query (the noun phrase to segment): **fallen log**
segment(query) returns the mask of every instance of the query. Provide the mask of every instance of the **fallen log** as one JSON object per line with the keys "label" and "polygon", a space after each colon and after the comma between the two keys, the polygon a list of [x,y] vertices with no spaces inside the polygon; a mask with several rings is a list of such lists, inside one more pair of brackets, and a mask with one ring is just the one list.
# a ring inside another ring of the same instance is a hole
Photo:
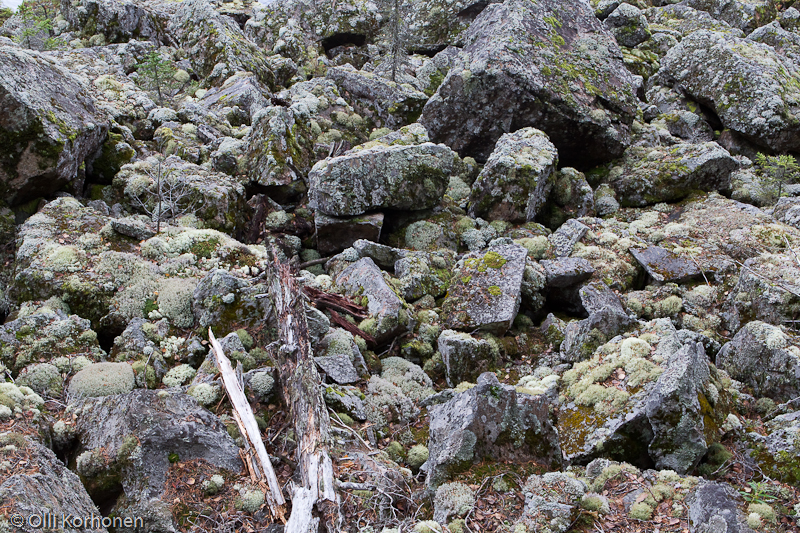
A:
{"label": "fallen log", "polygon": [[317,308],[326,308],[346,313],[351,315],[356,318],[365,318],[369,317],[367,309],[363,306],[355,303],[343,296],[329,293],[307,286],[303,286],[302,290],[311,300]]}
{"label": "fallen log", "polygon": [[331,316],[331,322],[332,322],[342,328],[354,335],[357,335],[361,337],[369,344],[373,347],[377,345],[376,339],[342,317],[335,311],[331,309],[329,312]]}
{"label": "fallen log", "polygon": [[292,511],[283,533],[316,533],[322,520],[328,532],[333,532],[338,518],[335,508],[336,497],[332,462],[329,452],[331,437],[330,420],[320,387],[321,379],[316,367],[309,338],[304,304],[301,292],[288,266],[276,263],[271,290],[279,323],[279,347],[274,355],[285,403],[289,409],[297,443],[296,457],[302,485],[295,487],[292,496]]}
{"label": "fallen log", "polygon": [[260,481],[266,481],[269,490],[266,491],[266,499],[274,518],[285,522],[284,515],[285,500],[282,494],[279,483],[275,474],[268,454],[261,438],[260,432],[251,407],[243,391],[239,380],[221,346],[215,337],[212,331],[209,327],[209,339],[216,362],[218,368],[222,377],[223,384],[233,408],[233,414],[246,445],[247,452],[255,451],[255,461],[251,461],[248,453],[245,467]]}

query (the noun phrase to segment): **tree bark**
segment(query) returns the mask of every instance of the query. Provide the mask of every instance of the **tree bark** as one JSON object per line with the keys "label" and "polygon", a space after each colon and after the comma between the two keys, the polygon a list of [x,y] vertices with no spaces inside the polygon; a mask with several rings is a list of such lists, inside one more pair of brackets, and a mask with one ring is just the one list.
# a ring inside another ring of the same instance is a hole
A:
{"label": "tree bark", "polygon": [[334,531],[335,515],[333,507],[336,500],[332,463],[328,449],[331,439],[330,420],[320,388],[321,379],[316,367],[309,338],[303,296],[288,266],[278,264],[272,278],[272,293],[280,326],[279,336],[280,346],[275,355],[279,378],[285,402],[290,410],[297,442],[296,457],[302,485],[295,488],[292,498],[292,513],[284,529],[284,533],[316,533],[322,520],[329,532]]}

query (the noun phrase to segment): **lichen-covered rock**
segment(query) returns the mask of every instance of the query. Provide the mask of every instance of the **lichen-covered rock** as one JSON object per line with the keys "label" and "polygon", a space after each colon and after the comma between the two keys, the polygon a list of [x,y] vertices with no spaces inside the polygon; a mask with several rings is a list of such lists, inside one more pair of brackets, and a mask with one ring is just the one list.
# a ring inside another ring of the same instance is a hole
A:
{"label": "lichen-covered rock", "polygon": [[[344,288],[346,293],[351,296],[362,296],[367,298],[367,307],[370,317],[375,322],[369,326],[370,332],[380,343],[403,330],[407,323],[407,315],[404,309],[404,302],[392,289],[383,277],[381,271],[370,258],[366,257],[360,259],[342,271],[336,278],[336,284]],[[361,328],[365,328],[363,322]]]}
{"label": "lichen-covered rock", "polygon": [[248,125],[252,124],[252,118],[260,111],[270,105],[269,98],[269,92],[252,73],[238,71],[223,82],[221,86],[208,89],[199,99],[199,103],[218,115],[226,117],[232,126],[240,126],[240,122]]}
{"label": "lichen-covered rock", "polygon": [[424,106],[428,99],[427,95],[407,85],[402,85],[369,72],[355,70],[351,65],[329,68],[326,77],[336,82],[342,95],[367,122],[374,128],[387,128],[394,130],[415,122],[420,115]]}
{"label": "lichen-covered rock", "polygon": [[525,248],[514,244],[506,244],[491,247],[482,252],[469,253],[456,264],[448,292],[442,307],[446,328],[468,330],[480,329],[498,333],[504,333],[511,325],[518,312],[521,300],[521,290],[527,255]]}
{"label": "lichen-covered rock", "polygon": [[[3,109],[0,115],[0,144],[4,147],[0,159],[0,194],[11,207],[41,196],[49,195],[69,185],[79,192],[83,185],[79,175],[79,167],[100,148],[108,130],[108,119],[99,110],[95,101],[78,78],[53,59],[39,53],[14,46],[0,45],[0,99]],[[58,85],[59,91],[54,93],[48,89]]]}
{"label": "lichen-covered rock", "polygon": [[657,246],[652,246],[644,249],[630,249],[631,253],[647,272],[650,277],[655,281],[659,283],[671,282],[676,283],[684,283],[701,277],[702,273],[695,263],[683,258],[677,256],[668,250]]}
{"label": "lichen-covered rock", "polygon": [[450,273],[454,260],[452,255],[443,250],[429,254],[420,252],[411,252],[394,262],[394,270],[397,278],[395,286],[405,300],[410,302],[421,298],[426,295],[436,298],[445,296],[450,278]]}
{"label": "lichen-covered rock", "polygon": [[744,37],[742,30],[732,28],[727,22],[715,19],[710,13],[680,3],[676,4],[650,8],[643,10],[653,33],[659,32],[671,33],[680,39],[699,30],[709,30],[717,32],[726,33],[739,37]]}
{"label": "lichen-covered rock", "polygon": [[533,220],[539,213],[549,194],[555,180],[555,170],[558,165],[558,152],[545,134],[534,128],[523,128],[513,133],[502,134],[484,167],[472,187],[469,210],[470,215],[474,217],[479,216],[494,220],[505,220],[511,222],[525,222]]}
{"label": "lichen-covered rock", "polygon": [[797,65],[779,55],[769,46],[720,33],[700,29],[686,37],[663,58],[662,65],[690,95],[700,102],[713,108],[725,126],[772,150],[779,151],[797,150],[800,145],[800,130],[797,126],[800,101],[800,89],[791,83],[798,70]]}
{"label": "lichen-covered rock", "polygon": [[[4,433],[0,441],[4,445],[12,445],[12,449],[0,448],[0,464],[8,465],[9,469],[3,468],[3,479],[0,485],[0,498],[8,508],[11,516],[32,517],[49,516],[59,526],[59,530],[66,532],[90,531],[94,533],[106,533],[106,527],[71,527],[71,517],[92,518],[102,519],[102,515],[82,484],[80,478],[63,464],[50,449],[17,433]],[[13,526],[15,531],[30,533],[41,531],[41,523],[33,519]],[[22,465],[20,460],[21,454],[27,459]],[[64,525],[63,517],[70,517]]]}
{"label": "lichen-covered rock", "polygon": [[536,461],[549,468],[560,469],[562,460],[557,433],[550,421],[549,408],[550,401],[543,395],[535,396],[517,392],[513,387],[501,384],[494,374],[486,373],[481,375],[476,386],[458,395],[448,402],[430,409],[430,436],[428,446],[429,451],[427,484],[431,488],[436,488],[457,472],[467,469],[475,462],[488,458],[495,460]]}
{"label": "lichen-covered rock", "polygon": [[[231,233],[243,229],[249,212],[244,187],[241,183],[228,175],[208,170],[200,166],[187,162],[176,156],[170,156],[162,162],[150,159],[123,166],[114,178],[113,186],[124,200],[124,204],[132,211],[145,212],[142,203],[150,213],[157,213],[159,176],[162,189],[162,203],[165,198],[174,198],[176,212],[183,214],[192,213],[209,228]],[[166,208],[162,207],[166,215]]]}
{"label": "lichen-covered rock", "polygon": [[758,256],[745,260],[741,268],[738,281],[731,291],[725,304],[724,316],[730,329],[736,331],[744,324],[750,321],[757,320],[777,325],[794,318],[800,310],[800,268],[794,259],[787,254],[773,254],[765,252]]}
{"label": "lichen-covered rock", "polygon": [[691,0],[685,4],[695,9],[704,11],[712,15],[715,19],[728,23],[731,27],[739,29],[746,33],[750,33],[770,20],[774,19],[777,14],[776,7],[765,0]]}
{"label": "lichen-covered rock", "polygon": [[579,503],[588,489],[584,482],[569,474],[560,472],[550,472],[542,475],[533,475],[529,477],[522,489],[525,496],[525,506],[520,523],[535,531],[549,531],[553,533],[561,533],[567,531],[575,516],[579,511]]}
{"label": "lichen-covered rock", "polygon": [[618,7],[611,12],[604,20],[604,24],[614,36],[619,44],[626,47],[632,48],[647,40],[651,35],[648,25],[647,20],[641,10],[627,3],[621,3]]}
{"label": "lichen-covered rock", "polygon": [[124,363],[95,363],[78,372],[70,381],[69,390],[70,395],[77,398],[90,397],[98,397],[131,393],[135,384],[135,377],[131,365]]}
{"label": "lichen-covered rock", "polygon": [[430,208],[439,203],[447,187],[451,173],[455,173],[459,157],[446,146],[426,142],[427,133],[420,127],[408,130],[415,140],[419,138],[419,142],[396,141],[384,138],[357,147],[340,156],[321,161],[314,166],[308,176],[311,205],[327,214],[335,216],[359,215],[371,210],[387,208],[394,209],[419,210]]}
{"label": "lichen-covered rock", "polygon": [[745,516],[738,508],[739,495],[735,489],[726,483],[707,481],[703,481],[697,487],[687,498],[689,519],[695,531],[724,531],[728,533],[755,533],[746,524]]}
{"label": "lichen-covered rock", "polygon": [[94,361],[99,361],[105,359],[105,353],[99,345],[96,333],[91,328],[90,322],[75,315],[67,315],[63,310],[46,305],[32,310],[25,306],[26,313],[30,313],[10,321],[0,327],[0,362],[13,372],[17,372],[30,363],[42,360],[51,361],[61,356],[72,357],[76,354],[81,354]]}
{"label": "lichen-covered rock", "polygon": [[335,328],[328,332],[315,347],[317,355],[314,359],[317,364],[324,373],[336,383],[344,385],[357,382],[359,378],[358,368],[366,371],[366,365],[359,349],[355,342],[352,334],[340,328]]}
{"label": "lichen-covered rock", "polygon": [[124,491],[125,496],[118,501],[114,512],[119,513],[124,509],[160,496],[164,493],[170,454],[176,454],[182,461],[201,459],[216,467],[238,472],[241,466],[237,447],[220,420],[185,393],[177,392],[137,390],[131,393],[87,400],[71,404],[69,409],[76,415],[75,427],[78,443],[76,451],[78,470],[90,494],[103,494],[110,490]]}
{"label": "lichen-covered rock", "polygon": [[103,35],[107,43],[123,43],[133,39],[149,40],[161,44],[169,44],[171,39],[166,30],[170,15],[175,11],[171,4],[149,0],[142,1],[114,0],[66,0],[61,3],[61,13],[71,29],[88,38],[98,34]]}
{"label": "lichen-covered rock", "polygon": [[680,143],[670,146],[634,146],[627,149],[620,165],[610,171],[607,181],[617,194],[617,198],[622,206],[642,206],[664,201],[672,201],[684,198],[693,190],[713,191],[727,189],[730,184],[730,174],[738,165],[728,152],[716,143],[709,142],[701,144]]}
{"label": "lichen-covered rock", "polygon": [[285,81],[279,78],[281,73],[275,72],[282,66],[270,60],[266,53],[255,44],[247,39],[240,28],[232,18],[219,14],[207,0],[190,0],[182,3],[170,19],[169,31],[186,51],[195,71],[209,83],[222,82],[237,70],[243,70],[251,72],[262,82],[273,88]]}
{"label": "lichen-covered rock", "polygon": [[558,227],[569,219],[594,216],[595,212],[594,192],[586,179],[585,174],[570,167],[563,167],[556,174],[554,184],[547,202],[543,206],[542,213],[538,218],[548,227]]}
{"label": "lichen-covered rock", "polygon": [[353,146],[366,140],[366,126],[362,117],[341,97],[340,92],[332,80],[316,78],[307,82],[301,82],[277,94],[276,98],[288,104],[269,106],[254,114],[252,119],[253,129],[248,138],[246,152],[248,160],[248,171],[250,178],[264,186],[287,186],[300,180],[305,180],[307,174],[318,160],[324,159],[337,146]]}
{"label": "lichen-covered rock", "polygon": [[213,325],[217,335],[223,335],[243,327],[251,327],[261,323],[272,316],[272,305],[269,298],[257,296],[269,293],[267,286],[254,284],[247,279],[222,269],[213,269],[200,281],[192,296],[192,310],[199,326],[206,328]]}
{"label": "lichen-covered rock", "polygon": [[499,356],[499,348],[494,342],[451,330],[444,330],[438,338],[438,349],[441,354],[446,370],[445,375],[448,385],[454,387],[464,381],[471,382],[482,373],[491,369]]}
{"label": "lichen-covered rock", "polygon": [[783,332],[779,327],[770,325],[760,321],[751,321],[740,329],[729,343],[725,344],[717,355],[716,362],[717,366],[727,371],[732,378],[752,386],[756,397],[768,397],[780,402],[788,401],[800,395],[800,351],[798,339]]}
{"label": "lichen-covered rock", "polygon": [[558,258],[570,256],[576,244],[582,239],[589,229],[587,226],[575,219],[570,219],[565,222],[554,232],[547,237],[553,248],[554,255]]}
{"label": "lichen-covered rock", "polygon": [[481,12],[464,35],[465,45],[458,65],[451,68],[435,95],[427,102],[420,120],[428,129],[433,140],[443,142],[461,154],[486,160],[495,142],[502,134],[531,125],[545,132],[558,150],[560,162],[568,165],[587,166],[619,156],[629,142],[629,127],[636,109],[632,77],[624,67],[621,51],[587,4],[581,2],[559,3],[516,0],[509,3],[491,4]]}

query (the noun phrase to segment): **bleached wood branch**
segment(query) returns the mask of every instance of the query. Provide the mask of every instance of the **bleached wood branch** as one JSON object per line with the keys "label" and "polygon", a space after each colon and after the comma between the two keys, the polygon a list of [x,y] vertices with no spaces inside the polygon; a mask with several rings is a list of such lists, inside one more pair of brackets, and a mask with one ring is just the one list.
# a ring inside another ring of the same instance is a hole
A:
{"label": "bleached wood branch", "polygon": [[221,374],[223,383],[234,410],[234,417],[247,444],[256,451],[257,465],[253,464],[254,469],[259,468],[256,474],[266,481],[269,488],[266,495],[268,503],[274,517],[283,519],[285,500],[282,493],[268,454],[261,438],[260,432],[251,407],[243,391],[229,360],[209,326],[209,338],[215,357],[217,366]]}

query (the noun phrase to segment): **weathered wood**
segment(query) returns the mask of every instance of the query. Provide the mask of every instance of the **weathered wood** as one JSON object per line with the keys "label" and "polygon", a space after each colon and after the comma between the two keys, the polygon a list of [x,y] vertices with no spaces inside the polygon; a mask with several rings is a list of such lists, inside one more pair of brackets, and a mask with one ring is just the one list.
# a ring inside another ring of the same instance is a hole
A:
{"label": "weathered wood", "polygon": [[367,309],[363,306],[355,303],[343,296],[329,293],[305,285],[302,290],[312,301],[318,308],[325,308],[347,313],[357,318],[365,318],[369,317]]}
{"label": "weathered wood", "polygon": [[363,338],[366,342],[374,347],[377,345],[375,338],[362,330],[342,317],[335,310],[329,310],[332,322],[342,328],[354,335],[357,335]]}
{"label": "weathered wood", "polygon": [[250,405],[241,387],[240,382],[221,346],[215,337],[212,331],[209,327],[209,338],[215,357],[216,363],[222,377],[223,384],[233,407],[233,414],[242,435],[248,447],[254,449],[257,463],[250,462],[246,465],[251,467],[255,475],[266,480],[269,489],[266,494],[267,501],[274,517],[283,521],[285,500],[282,494],[279,483],[273,469],[269,456],[263,443],[259,429]]}
{"label": "weathered wood", "polygon": [[284,533],[305,533],[316,532],[322,519],[329,531],[333,531],[333,516],[332,505],[336,500],[332,463],[328,449],[331,438],[330,420],[320,387],[321,379],[316,367],[309,338],[304,305],[298,286],[288,266],[277,264],[271,290],[280,324],[280,347],[275,354],[280,382],[285,402],[289,408],[297,442],[296,457],[302,485],[295,488],[292,498],[292,513],[284,529]]}

